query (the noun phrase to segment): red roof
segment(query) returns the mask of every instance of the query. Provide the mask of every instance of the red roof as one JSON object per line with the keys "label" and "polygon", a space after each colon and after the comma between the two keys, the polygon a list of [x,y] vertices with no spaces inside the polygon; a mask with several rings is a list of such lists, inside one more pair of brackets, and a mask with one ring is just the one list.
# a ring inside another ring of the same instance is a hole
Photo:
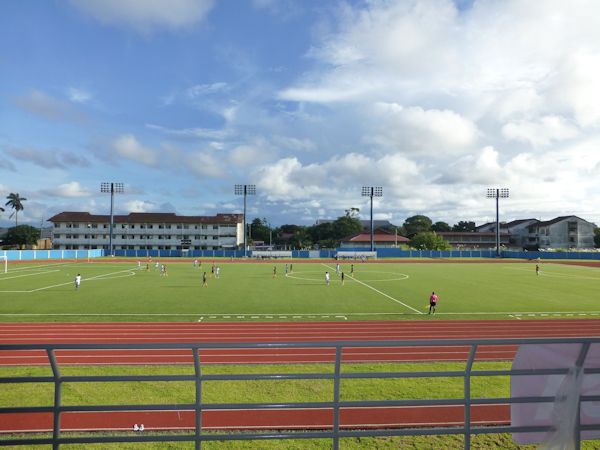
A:
{"label": "red roof", "polygon": [[[403,236],[388,233],[376,232],[374,235],[374,241],[377,242],[404,243],[409,241],[409,239]],[[371,233],[360,233],[355,235],[347,237],[341,241],[345,242],[371,242]]]}

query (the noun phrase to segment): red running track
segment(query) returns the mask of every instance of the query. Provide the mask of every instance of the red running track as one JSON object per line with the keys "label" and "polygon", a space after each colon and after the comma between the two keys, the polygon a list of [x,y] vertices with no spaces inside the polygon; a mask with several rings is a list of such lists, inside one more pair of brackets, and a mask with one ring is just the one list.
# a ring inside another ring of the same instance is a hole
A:
{"label": "red running track", "polygon": [[[600,319],[566,320],[476,321],[377,321],[353,322],[262,322],[240,323],[227,322],[181,323],[0,323],[0,344],[73,343],[179,343],[202,342],[221,343],[244,342],[306,342],[352,340],[392,340],[560,337],[600,337]],[[283,410],[248,411],[241,410],[204,411],[202,416],[203,426],[209,428],[269,428],[329,428],[332,422],[331,410]],[[396,427],[420,425],[449,425],[462,424],[464,412],[462,407],[430,407],[372,408],[346,408],[341,413],[341,427]],[[194,411],[147,411],[149,412],[66,413],[61,416],[63,430],[130,430],[134,423],[144,423],[147,430],[194,428]],[[190,364],[193,356],[186,350],[105,350],[97,351],[65,350],[56,352],[59,364]],[[204,363],[259,363],[330,362],[334,361],[334,351],[326,348],[296,348],[292,349],[225,349],[201,350],[200,357]],[[343,362],[392,361],[466,361],[469,348],[456,346],[445,348],[403,347],[385,348],[350,348],[344,350]],[[44,413],[3,415],[0,432],[50,430],[52,425],[52,415]],[[485,405],[472,407],[473,424],[504,424],[510,421],[508,405]],[[35,351],[1,351],[0,365],[49,365],[45,352]],[[475,360],[511,360],[517,348],[511,346],[481,346]]]}

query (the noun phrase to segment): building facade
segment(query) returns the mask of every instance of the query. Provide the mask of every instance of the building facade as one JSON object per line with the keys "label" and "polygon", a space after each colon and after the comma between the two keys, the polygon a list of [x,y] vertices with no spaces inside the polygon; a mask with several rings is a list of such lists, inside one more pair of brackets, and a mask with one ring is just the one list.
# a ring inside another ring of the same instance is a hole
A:
{"label": "building facade", "polygon": [[[243,214],[218,214],[214,216],[179,216],[173,213],[131,213],[127,215],[113,215],[112,245],[114,250],[209,250],[236,249],[243,244]],[[53,249],[110,249],[110,215],[94,215],[87,212],[62,212],[47,220],[53,223]]]}
{"label": "building facade", "polygon": [[[529,250],[548,249],[581,249],[594,248],[594,224],[576,216],[571,215],[558,217],[547,221],[542,221],[535,219],[522,219],[500,224],[500,231],[502,236],[507,236],[506,247]],[[495,221],[476,227],[477,233],[488,233],[495,230]]]}

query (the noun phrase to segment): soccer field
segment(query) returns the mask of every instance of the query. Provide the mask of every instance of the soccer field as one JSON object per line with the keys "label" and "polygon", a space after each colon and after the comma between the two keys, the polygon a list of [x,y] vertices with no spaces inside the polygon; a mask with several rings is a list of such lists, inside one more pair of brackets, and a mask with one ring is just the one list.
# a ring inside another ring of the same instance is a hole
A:
{"label": "soccer field", "polygon": [[[144,260],[139,267],[136,260],[121,262],[106,259],[89,262],[27,262],[10,265],[8,273],[0,274],[0,321],[147,321],[284,320],[449,319],[583,317],[600,317],[600,268],[551,263],[542,264],[540,275],[536,275],[534,262],[512,262],[433,262],[428,264],[409,262],[355,262],[353,275],[350,263],[341,263],[341,269],[345,274],[345,284],[335,272],[335,261],[309,262],[292,261],[294,270],[285,275],[285,262],[233,262],[229,260],[214,260],[220,268],[220,278],[211,277],[212,260],[203,260],[200,269],[189,260],[160,261],[167,265],[169,276],[162,276],[151,262],[148,271]],[[428,298],[433,290],[440,296],[436,316],[428,316]],[[73,280],[79,272],[82,277],[81,287],[76,291]],[[331,273],[331,284],[326,286],[325,271]],[[202,287],[202,275],[207,272],[207,287]]]}

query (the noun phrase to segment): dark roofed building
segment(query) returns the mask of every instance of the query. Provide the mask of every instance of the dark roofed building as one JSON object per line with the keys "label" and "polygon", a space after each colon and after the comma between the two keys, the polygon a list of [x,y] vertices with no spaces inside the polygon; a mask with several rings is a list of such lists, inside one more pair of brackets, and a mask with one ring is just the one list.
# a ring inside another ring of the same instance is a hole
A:
{"label": "dark roofed building", "polygon": [[[131,213],[127,215],[113,215],[113,248],[129,250],[181,250],[186,248],[195,250],[208,249],[234,249],[243,243],[243,214],[218,214],[214,216],[180,216],[174,213]],[[95,215],[88,212],[62,212],[47,220],[53,223],[53,249],[109,249],[110,215]]]}
{"label": "dark roofed building", "polygon": [[[399,245],[407,243],[409,239],[405,237],[381,231],[374,232],[374,243],[377,248],[391,248],[398,247]],[[370,248],[371,242],[371,236],[370,232],[363,232],[348,237],[342,240],[340,247],[343,248]]]}

